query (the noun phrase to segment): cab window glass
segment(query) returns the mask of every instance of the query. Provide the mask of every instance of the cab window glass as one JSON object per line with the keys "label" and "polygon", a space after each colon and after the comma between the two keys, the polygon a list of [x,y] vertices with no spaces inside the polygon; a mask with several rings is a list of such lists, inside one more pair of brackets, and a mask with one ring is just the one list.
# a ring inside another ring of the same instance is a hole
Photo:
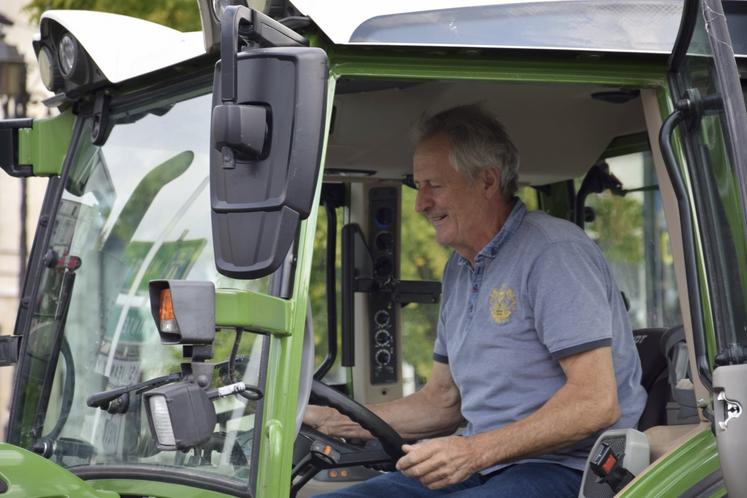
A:
{"label": "cab window glass", "polygon": [[587,209],[585,231],[600,247],[609,263],[619,287],[629,302],[629,315],[633,328],[673,326],[681,322],[669,236],[650,151],[645,151],[608,158],[609,172],[622,182],[622,192],[614,193],[608,190],[600,194],[589,195],[586,200]]}
{"label": "cab window glass", "polygon": [[[28,345],[19,375],[24,384],[41,384],[41,389],[28,389],[20,406],[18,442],[27,448],[40,439],[71,441],[54,458],[62,466],[145,464],[159,466],[165,470],[187,467],[195,474],[220,475],[236,480],[237,486],[245,486],[252,470],[253,431],[258,403],[226,398],[215,403],[219,422],[215,450],[209,457],[199,461],[156,450],[140,395],[132,395],[120,414],[89,407],[85,400],[92,394],[178,372],[184,359],[181,347],[162,345],[149,308],[148,284],[151,279],[209,280],[223,288],[241,288],[267,293],[269,277],[251,281],[231,279],[216,273],[210,219],[208,148],[211,96],[205,95],[185,100],[162,102],[144,111],[114,118],[116,123],[106,143],[99,147],[90,143],[91,118],[83,128],[56,216],[33,315]],[[234,374],[250,385],[261,384],[265,337],[246,333],[238,350]],[[225,376],[234,341],[233,331],[218,331],[214,347],[215,373]]]}

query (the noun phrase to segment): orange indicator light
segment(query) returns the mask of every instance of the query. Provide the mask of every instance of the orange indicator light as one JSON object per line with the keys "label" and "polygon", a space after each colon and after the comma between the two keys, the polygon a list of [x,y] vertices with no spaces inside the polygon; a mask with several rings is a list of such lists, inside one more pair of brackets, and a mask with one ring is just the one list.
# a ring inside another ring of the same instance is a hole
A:
{"label": "orange indicator light", "polygon": [[172,296],[170,289],[163,289],[160,293],[160,308],[159,312],[161,321],[171,320],[175,320],[175,316],[174,314]]}

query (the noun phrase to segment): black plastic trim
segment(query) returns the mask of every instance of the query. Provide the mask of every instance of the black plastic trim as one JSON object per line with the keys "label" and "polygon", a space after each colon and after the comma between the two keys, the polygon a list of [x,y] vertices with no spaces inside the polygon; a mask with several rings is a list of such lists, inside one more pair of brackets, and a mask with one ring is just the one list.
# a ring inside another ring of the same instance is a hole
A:
{"label": "black plastic trim", "polygon": [[236,102],[237,95],[237,52],[239,45],[240,37],[246,37],[263,47],[274,46],[308,46],[306,39],[289,28],[257,11],[240,5],[232,5],[225,8],[221,24],[221,41],[220,46],[221,60],[224,65],[221,85],[223,102]]}
{"label": "black plastic trim", "polygon": [[694,30],[699,12],[699,0],[685,0],[684,3],[680,25],[673,49],[668,61],[668,69],[671,71],[681,67],[687,54]]}
{"label": "black plastic trim", "polygon": [[19,356],[21,337],[16,335],[10,335],[8,336],[0,336],[0,366],[7,366],[16,364],[18,362]]}
{"label": "black plastic trim", "polygon": [[356,233],[362,236],[358,224],[347,224],[342,227],[341,236],[342,249],[341,254],[341,272],[342,276],[341,291],[341,334],[342,338],[341,365],[345,367],[353,367],[355,363],[355,303],[354,299],[355,291],[356,266],[355,255],[355,241]]}
{"label": "black plastic trim", "polygon": [[[690,488],[681,494],[679,498],[695,498],[707,496],[714,496],[714,493],[720,489],[724,489],[725,485],[721,469],[719,468],[699,481]],[[726,492],[721,496],[727,496]]]}
{"label": "black plastic trim", "polygon": [[25,118],[16,118],[0,120],[0,167],[8,174],[13,177],[24,178],[33,176],[33,169],[31,165],[22,165],[18,164],[19,143],[18,134],[18,129],[28,129],[33,127],[33,119]]}

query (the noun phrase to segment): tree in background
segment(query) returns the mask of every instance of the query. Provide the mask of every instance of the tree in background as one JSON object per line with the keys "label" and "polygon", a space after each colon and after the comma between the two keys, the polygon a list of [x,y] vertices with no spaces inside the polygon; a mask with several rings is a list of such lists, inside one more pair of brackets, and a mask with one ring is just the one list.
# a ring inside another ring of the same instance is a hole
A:
{"label": "tree in background", "polygon": [[70,9],[91,10],[121,14],[144,19],[182,31],[197,31],[201,29],[199,11],[195,0],[54,0],[32,0],[24,7],[30,13],[33,20],[37,22],[43,12],[54,9]]}

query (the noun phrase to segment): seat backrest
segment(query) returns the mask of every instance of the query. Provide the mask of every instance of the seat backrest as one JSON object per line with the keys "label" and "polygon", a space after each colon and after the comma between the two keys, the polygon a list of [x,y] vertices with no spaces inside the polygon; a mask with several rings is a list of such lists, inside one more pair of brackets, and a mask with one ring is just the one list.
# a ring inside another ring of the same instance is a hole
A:
{"label": "seat backrest", "polygon": [[669,388],[667,359],[661,348],[661,338],[666,332],[667,328],[647,328],[634,330],[633,333],[641,364],[642,370],[641,383],[648,395],[647,401],[639,421],[638,428],[641,432],[649,427],[667,424],[667,403],[669,399]]}
{"label": "seat backrest", "polygon": [[690,371],[688,353],[683,326],[679,325],[668,330],[661,337],[661,349],[667,361],[669,393],[669,402],[667,408],[667,425],[694,424],[699,423],[699,418],[694,388]]}

